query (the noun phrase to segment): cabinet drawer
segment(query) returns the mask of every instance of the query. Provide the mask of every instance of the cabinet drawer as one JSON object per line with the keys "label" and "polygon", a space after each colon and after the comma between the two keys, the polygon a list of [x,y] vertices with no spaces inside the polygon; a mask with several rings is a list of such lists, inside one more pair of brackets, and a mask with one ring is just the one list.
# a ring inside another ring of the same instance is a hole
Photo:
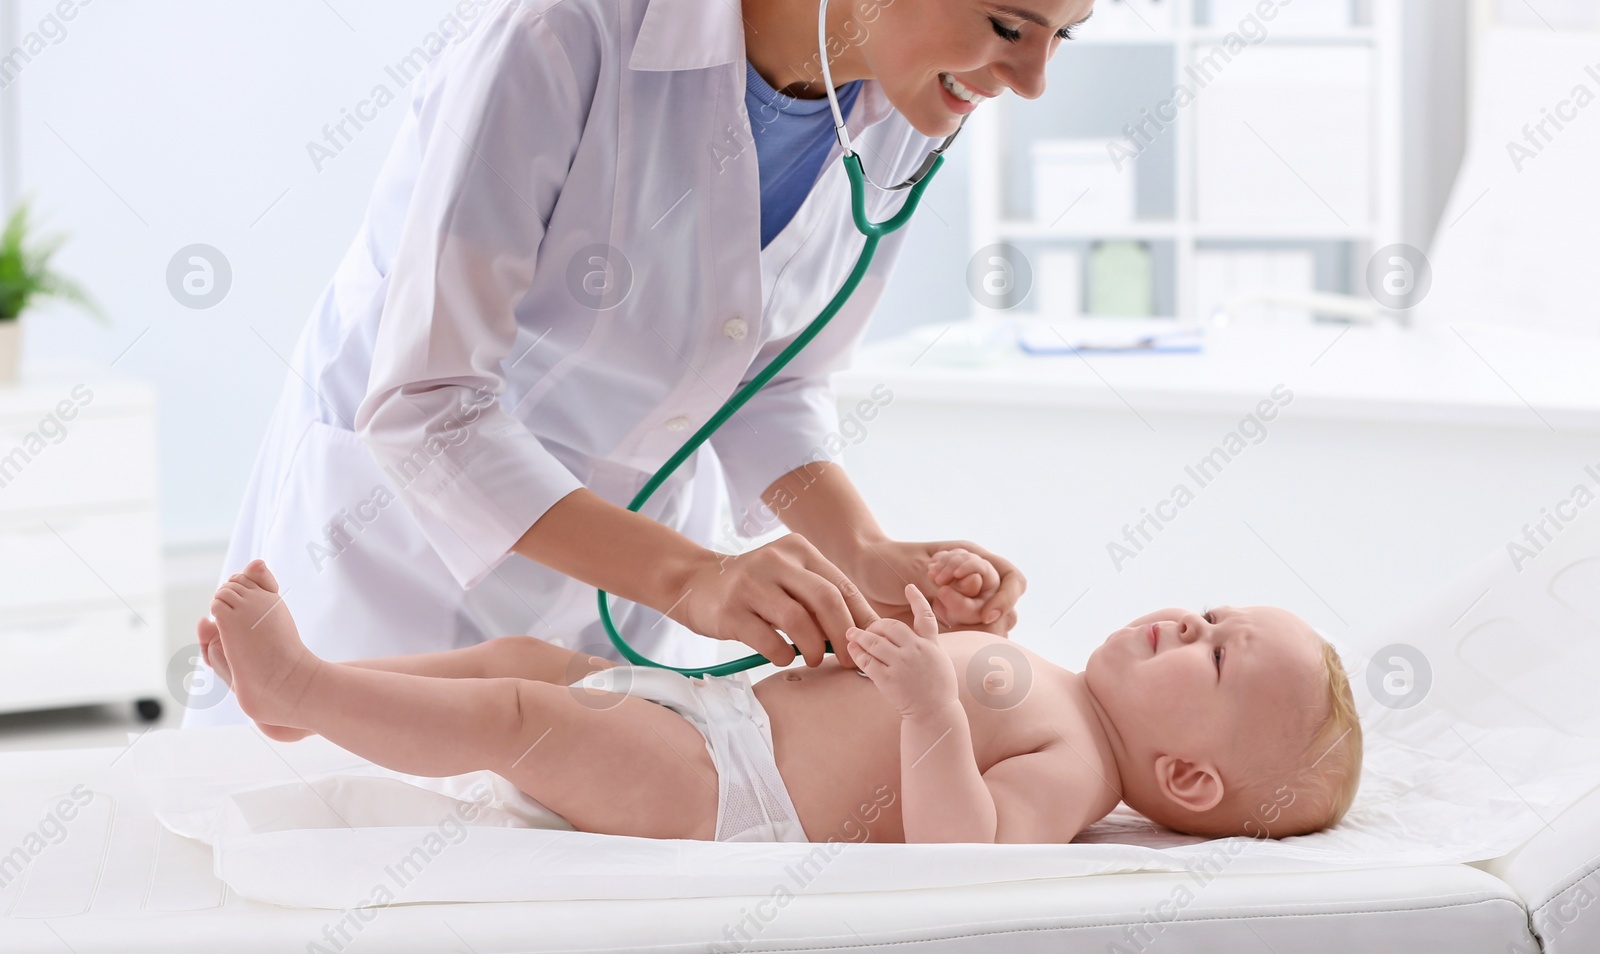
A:
{"label": "cabinet drawer", "polygon": [[56,618],[0,619],[0,712],[148,697],[163,698],[164,670],[162,623],[159,604],[148,601],[133,604],[138,615],[126,608],[80,613]]}
{"label": "cabinet drawer", "polygon": [[0,520],[0,611],[30,605],[123,599],[131,601],[161,594],[158,513],[151,510],[117,511]]}
{"label": "cabinet drawer", "polygon": [[154,422],[149,416],[82,417],[66,424],[63,430],[45,434],[36,422],[11,417],[0,419],[0,514],[38,508],[49,508],[131,501],[152,501],[157,497]]}

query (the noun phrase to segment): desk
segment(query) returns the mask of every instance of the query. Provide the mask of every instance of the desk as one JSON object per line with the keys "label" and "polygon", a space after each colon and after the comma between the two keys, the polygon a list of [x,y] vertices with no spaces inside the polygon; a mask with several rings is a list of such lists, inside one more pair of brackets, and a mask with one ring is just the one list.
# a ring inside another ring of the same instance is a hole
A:
{"label": "desk", "polygon": [[1242,325],[1211,331],[1199,354],[1004,355],[985,367],[950,367],[954,347],[913,335],[868,346],[834,379],[842,420],[877,386],[894,395],[843,452],[843,463],[890,535],[905,539],[968,538],[1016,562],[1029,581],[1014,635],[1065,665],[1077,667],[1109,632],[1158,607],[1270,604],[1292,609],[1332,638],[1388,620],[1484,554],[1517,542],[1538,558],[1524,531],[1558,533],[1573,520],[1600,521],[1600,339],[1567,339],[1466,323],[1424,328]]}

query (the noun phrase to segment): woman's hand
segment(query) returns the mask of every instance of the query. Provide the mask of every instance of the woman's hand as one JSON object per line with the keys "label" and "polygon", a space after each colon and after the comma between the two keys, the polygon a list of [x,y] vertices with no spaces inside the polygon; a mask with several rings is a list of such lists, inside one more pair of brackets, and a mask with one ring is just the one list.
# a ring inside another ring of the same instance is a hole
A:
{"label": "woman's hand", "polygon": [[904,599],[904,585],[912,582],[929,598],[938,621],[946,629],[975,629],[1006,636],[1018,620],[1015,605],[1026,586],[1025,577],[1009,562],[969,541],[908,542],[882,541],[861,544],[850,574],[878,614],[906,621],[912,619],[912,609]]}
{"label": "woman's hand", "polygon": [[947,615],[953,612],[963,616],[983,618],[983,603],[998,591],[1000,579],[999,574],[992,562],[965,548],[936,551],[929,563],[928,577],[939,586],[938,599],[947,606]]}
{"label": "woman's hand", "polygon": [[951,702],[959,702],[954,663],[938,641],[938,624],[931,606],[916,586],[907,583],[903,594],[912,610],[913,628],[896,619],[881,619],[865,629],[850,628],[848,637],[852,651],[864,672],[903,718],[916,718],[936,712]]}
{"label": "woman's hand", "polygon": [[880,618],[853,582],[800,534],[790,533],[754,550],[736,556],[706,551],[707,559],[688,576],[684,594],[665,614],[693,631],[713,638],[741,641],[779,667],[788,666],[799,653],[811,668],[823,663],[826,639],[842,666],[857,668],[847,649],[846,633],[853,625],[870,626]]}

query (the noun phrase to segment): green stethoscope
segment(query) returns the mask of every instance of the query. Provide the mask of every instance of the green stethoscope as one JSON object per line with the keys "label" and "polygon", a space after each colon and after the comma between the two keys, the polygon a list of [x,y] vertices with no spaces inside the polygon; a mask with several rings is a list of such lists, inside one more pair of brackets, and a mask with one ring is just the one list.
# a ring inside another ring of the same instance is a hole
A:
{"label": "green stethoscope", "polygon": [[[685,460],[816,336],[854,293],[871,262],[880,239],[902,227],[910,219],[932,177],[943,162],[943,153],[961,131],[961,125],[930,153],[918,169],[903,182],[890,188],[871,184],[884,192],[911,189],[899,212],[883,223],[873,223],[866,218],[865,187],[869,183],[859,156],[853,151],[833,85],[826,50],[826,0],[819,3],[818,40],[824,83],[851,188],[853,219],[865,240],[857,261],[840,290],[795,340],[752,380],[736,392],[647,482],[628,505],[627,510],[636,512]],[[691,677],[728,675],[770,662],[758,653],[707,668],[680,668],[657,663],[636,652],[618,633],[611,618],[606,591],[598,590],[599,615],[612,643],[631,664],[669,669]],[[825,651],[833,652],[831,643],[825,642]]]}

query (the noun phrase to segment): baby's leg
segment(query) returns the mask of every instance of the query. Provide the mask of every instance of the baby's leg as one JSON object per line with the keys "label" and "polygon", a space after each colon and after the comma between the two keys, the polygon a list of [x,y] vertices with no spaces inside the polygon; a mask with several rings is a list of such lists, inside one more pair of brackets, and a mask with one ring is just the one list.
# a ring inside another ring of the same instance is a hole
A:
{"label": "baby's leg", "polygon": [[[488,640],[477,645],[439,652],[350,661],[344,664],[367,669],[448,678],[489,678],[507,676],[568,686],[592,672],[618,665],[613,661],[556,645],[533,636],[508,636]],[[219,641],[216,625],[211,619],[203,617],[197,623],[197,632],[203,654],[209,664],[231,687],[231,675],[226,664],[226,653]],[[231,581],[242,582],[244,574],[234,574]]]}
{"label": "baby's leg", "polygon": [[219,589],[212,606],[234,679],[234,690],[245,713],[258,721],[318,732],[345,749],[398,772],[443,777],[487,768],[499,773],[580,830],[652,837],[713,839],[718,799],[716,771],[702,735],[674,711],[643,699],[603,694],[514,678],[444,679],[323,662],[303,646],[264,564],[256,560],[246,568],[243,582],[231,581]]}
{"label": "baby's leg", "polygon": [[[473,646],[439,652],[353,661],[344,664],[359,668],[449,678],[490,678],[504,676],[552,683],[567,686],[593,672],[616,665],[612,661],[559,646],[531,636],[509,636],[489,640]],[[218,676],[231,687],[231,671],[214,621],[203,616],[197,623],[197,633],[203,656]],[[270,739],[286,742],[298,741],[311,734],[306,730],[257,722],[258,726]],[[247,578],[241,573],[229,578],[234,582],[242,582]]]}
{"label": "baby's leg", "polygon": [[481,678],[512,677],[567,686],[592,672],[617,665],[612,661],[559,646],[533,636],[508,636],[489,640],[470,647],[440,652],[355,661],[347,664],[358,668],[450,678]]}

